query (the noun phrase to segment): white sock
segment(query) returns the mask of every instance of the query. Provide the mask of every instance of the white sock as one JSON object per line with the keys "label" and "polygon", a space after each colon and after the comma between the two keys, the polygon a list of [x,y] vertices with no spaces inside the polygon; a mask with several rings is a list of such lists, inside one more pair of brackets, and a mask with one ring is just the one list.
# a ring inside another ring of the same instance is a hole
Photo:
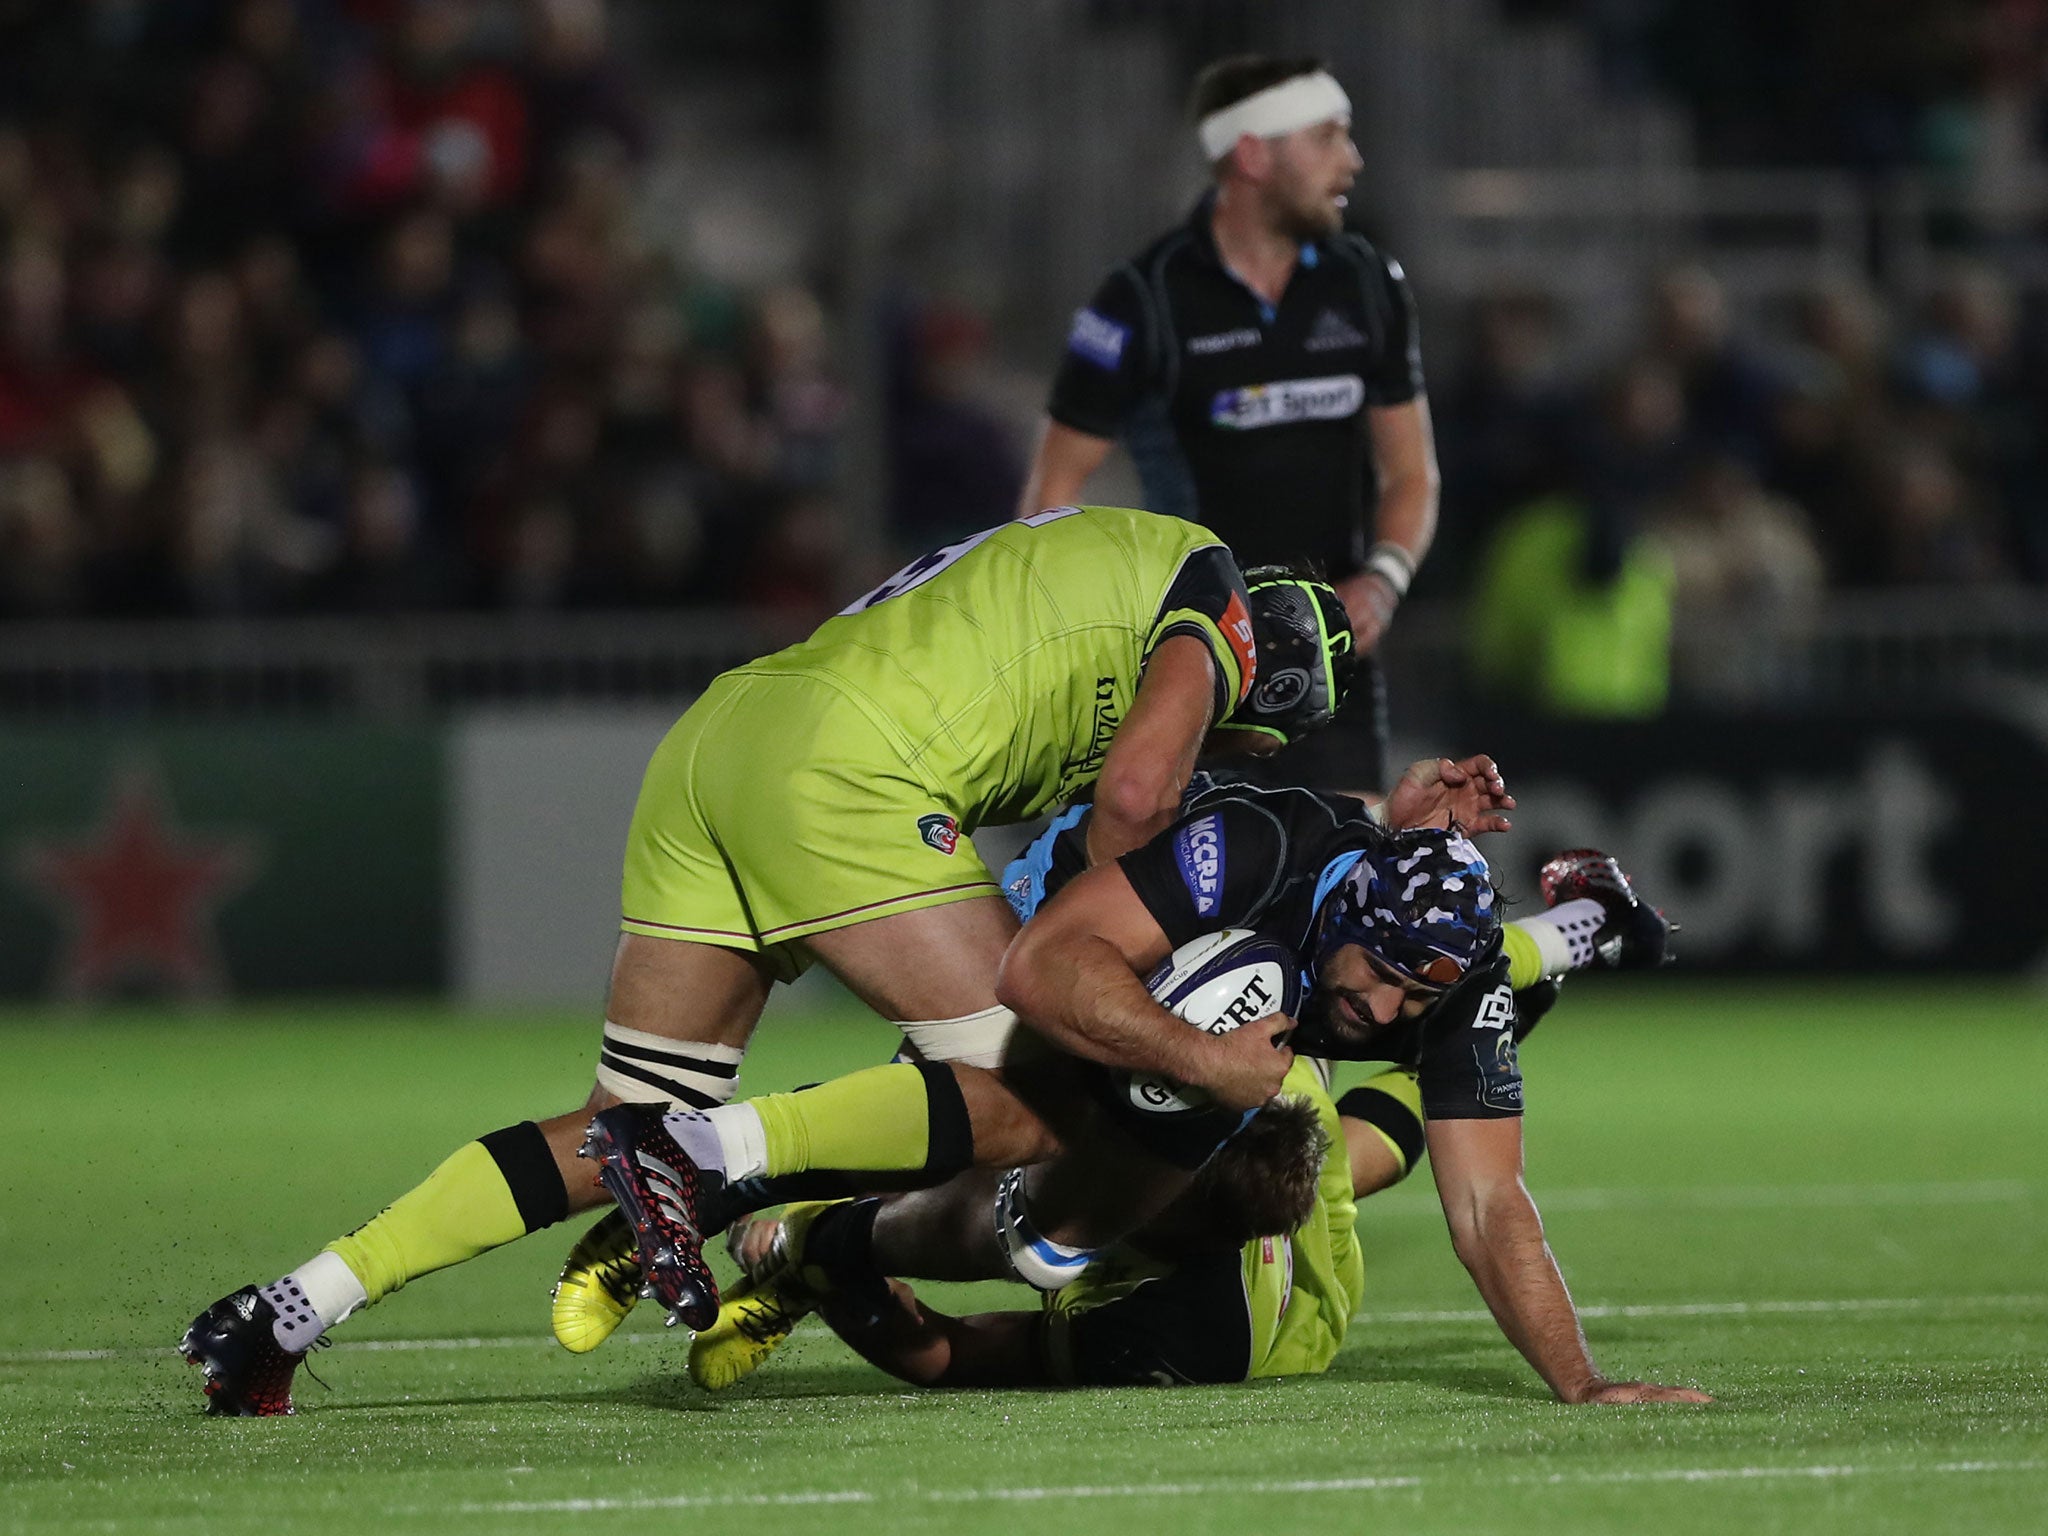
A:
{"label": "white sock", "polygon": [[295,1270],[259,1290],[261,1295],[270,1302],[277,1314],[272,1333],[279,1346],[291,1353],[302,1353],[369,1300],[362,1283],[337,1254],[323,1251]]}
{"label": "white sock", "polygon": [[1544,974],[1551,975],[1584,968],[1594,961],[1594,937],[1606,919],[1605,909],[1596,901],[1584,898],[1563,903],[1542,913],[1514,920],[1514,924],[1530,936],[1538,947]]}
{"label": "white sock", "polygon": [[767,1173],[766,1133],[757,1110],[745,1102],[702,1111],[672,1112],[664,1117],[664,1126],[701,1169],[722,1174],[730,1182]]}

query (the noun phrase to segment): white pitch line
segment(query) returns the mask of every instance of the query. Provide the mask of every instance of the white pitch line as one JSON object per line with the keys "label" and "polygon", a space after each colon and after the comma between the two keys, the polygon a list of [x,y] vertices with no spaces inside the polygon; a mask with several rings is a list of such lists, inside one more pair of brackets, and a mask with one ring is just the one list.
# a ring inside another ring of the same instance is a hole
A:
{"label": "white pitch line", "polygon": [[[717,1494],[492,1502],[457,1505],[453,1513],[498,1515],[507,1514],[592,1513],[839,1504],[1030,1502],[1057,1500],[1146,1499],[1192,1497],[1299,1495],[1417,1490],[1434,1485],[1469,1487],[1469,1478],[1383,1475],[1317,1480],[1266,1480],[950,1489],[910,1489],[895,1493],[857,1489],[797,1491],[771,1494]],[[1702,1483],[1778,1479],[1835,1480],[1870,1476],[2023,1474],[2048,1470],[2048,1460],[1886,1464],[1704,1467],[1489,1478],[1487,1487],[1563,1487],[1620,1484]]]}
{"label": "white pitch line", "polygon": [[[1719,1317],[1848,1314],[1962,1309],[2011,1310],[2048,1309],[2048,1295],[1985,1295],[1957,1297],[1883,1298],[1587,1305],[1577,1308],[1580,1319]],[[1404,1310],[1354,1313],[1353,1322],[1372,1324],[1492,1323],[1492,1315],[1484,1309],[1450,1310]]]}
{"label": "white pitch line", "polygon": [[[1844,1314],[1970,1310],[2048,1310],[2048,1294],[1943,1297],[1869,1298],[1589,1305],[1577,1309],[1582,1320]],[[539,1349],[552,1346],[552,1339],[537,1335],[438,1337],[336,1341],[337,1352],[429,1352],[504,1349]],[[0,1351],[0,1365],[73,1363],[175,1356],[176,1348],[128,1347],[91,1349]],[[1487,1310],[1471,1309],[1367,1311],[1353,1315],[1356,1323],[1373,1325],[1492,1323]],[[651,1330],[618,1334],[612,1345],[652,1345],[675,1342],[677,1335]]]}
{"label": "white pitch line", "polygon": [[[2036,1199],[2036,1187],[2020,1179],[1990,1181],[1653,1188],[1647,1187],[1572,1187],[1531,1190],[1536,1203],[1544,1213],[1558,1213],[1682,1209],[1787,1209],[1917,1207],[2025,1203]],[[1363,1204],[1360,1220],[1441,1216],[1441,1206],[1433,1200],[1415,1198]]]}

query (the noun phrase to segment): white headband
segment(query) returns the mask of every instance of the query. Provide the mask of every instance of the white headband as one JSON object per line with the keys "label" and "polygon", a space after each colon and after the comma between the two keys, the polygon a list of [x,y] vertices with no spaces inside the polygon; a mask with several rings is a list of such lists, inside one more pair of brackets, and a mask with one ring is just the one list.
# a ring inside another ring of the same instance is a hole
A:
{"label": "white headband", "polygon": [[1328,72],[1318,71],[1281,82],[1201,119],[1197,129],[1206,158],[1212,163],[1228,154],[1242,135],[1271,139],[1351,113],[1351,102],[1340,84]]}

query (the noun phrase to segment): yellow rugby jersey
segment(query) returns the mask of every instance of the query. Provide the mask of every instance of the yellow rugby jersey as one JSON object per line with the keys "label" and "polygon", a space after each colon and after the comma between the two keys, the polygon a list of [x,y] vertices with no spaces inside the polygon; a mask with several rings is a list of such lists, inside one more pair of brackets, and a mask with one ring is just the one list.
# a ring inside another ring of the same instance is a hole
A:
{"label": "yellow rugby jersey", "polygon": [[1217,667],[1216,720],[1224,719],[1250,691],[1256,657],[1244,581],[1226,547],[1207,528],[1133,508],[1055,508],[924,555],[825,624],[805,641],[736,670],[743,674],[805,674],[836,687],[900,747],[905,765],[960,821],[962,829],[1029,820],[1081,794],[1098,776],[1114,733],[1131,706],[1145,659],[1170,634],[1191,633],[1207,643]]}
{"label": "yellow rugby jersey", "polygon": [[1322,1372],[1336,1355],[1364,1289],[1364,1264],[1355,1229],[1356,1207],[1338,1112],[1314,1060],[1297,1057],[1282,1092],[1311,1101],[1330,1143],[1321,1171],[1317,1201],[1308,1221],[1287,1237],[1254,1239],[1238,1253],[1223,1252],[1175,1261],[1153,1258],[1127,1244],[1109,1250],[1076,1280],[1046,1299],[1039,1343],[1050,1379],[1068,1385],[1211,1383]]}
{"label": "yellow rugby jersey", "polygon": [[1253,1358],[1248,1375],[1259,1378],[1325,1371],[1342,1344],[1350,1319],[1364,1296],[1364,1262],[1355,1229],[1356,1209],[1349,1157],[1337,1110],[1314,1061],[1297,1056],[1282,1091],[1311,1101],[1330,1143],[1321,1172],[1317,1201],[1307,1223],[1285,1238],[1256,1239],[1245,1246],[1242,1258],[1246,1294],[1252,1318]]}

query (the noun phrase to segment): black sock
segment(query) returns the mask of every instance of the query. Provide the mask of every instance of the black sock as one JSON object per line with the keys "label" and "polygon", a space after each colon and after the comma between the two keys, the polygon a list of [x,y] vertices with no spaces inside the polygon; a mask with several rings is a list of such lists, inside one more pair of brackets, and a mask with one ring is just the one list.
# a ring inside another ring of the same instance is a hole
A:
{"label": "black sock", "polygon": [[822,1269],[841,1298],[865,1309],[877,1321],[889,1297],[887,1281],[875,1264],[873,1253],[873,1230],[882,1202],[876,1198],[866,1198],[830,1206],[815,1217],[804,1240],[804,1264]]}

